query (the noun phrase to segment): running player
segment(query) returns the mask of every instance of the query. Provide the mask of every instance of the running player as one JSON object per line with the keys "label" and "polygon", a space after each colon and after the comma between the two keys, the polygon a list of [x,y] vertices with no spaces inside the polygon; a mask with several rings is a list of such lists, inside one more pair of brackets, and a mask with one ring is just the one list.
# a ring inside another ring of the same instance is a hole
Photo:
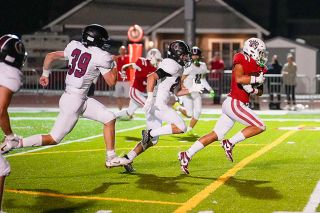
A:
{"label": "running player", "polygon": [[[167,57],[159,65],[157,71],[148,76],[147,83],[147,88],[148,96],[143,108],[146,112],[147,124],[147,129],[142,131],[142,140],[126,155],[124,157],[132,162],[134,158],[150,147],[157,144],[160,135],[179,134],[186,132],[186,126],[182,118],[168,104],[171,94],[174,93],[179,96],[194,92],[198,92],[203,90],[203,87],[199,84],[194,84],[190,89],[179,89],[180,79],[183,72],[183,67],[190,66],[190,48],[185,42],[178,40],[170,43],[167,53]],[[128,163],[125,167],[128,172],[133,171],[132,165]],[[158,80],[158,89],[155,95],[154,92],[155,85]],[[163,121],[167,123],[166,125],[162,126]]]}
{"label": "running player", "polygon": [[117,157],[114,149],[115,139],[115,115],[102,104],[92,98],[87,97],[88,90],[94,79],[101,73],[104,79],[109,86],[114,86],[117,80],[117,71],[114,67],[114,62],[111,55],[107,51],[109,47],[108,40],[109,38],[107,30],[101,26],[96,24],[92,24],[85,27],[82,34],[82,42],[72,40],[63,51],[59,51],[48,53],[44,61],[43,72],[39,80],[40,84],[45,87],[49,84],[49,78],[51,63],[60,59],[64,59],[68,60],[68,71],[66,77],[66,87],[65,91],[61,97],[59,103],[59,114],[53,128],[49,134],[41,135],[34,135],[18,141],[5,141],[1,146],[1,152],[7,152],[13,148],[36,146],[54,145],[60,143],[63,138],[73,129],[80,116],[100,122],[104,125],[104,139],[106,146],[106,167],[120,166],[124,163],[123,159]]}
{"label": "running player", "polygon": [[146,93],[147,77],[151,73],[155,72],[159,64],[162,60],[161,54],[159,50],[155,48],[148,50],[146,58],[139,57],[135,63],[126,64],[121,68],[124,70],[130,68],[135,68],[135,75],[134,80],[129,93],[130,98],[129,107],[116,113],[116,117],[122,117],[127,116],[131,118],[136,110],[140,107],[143,107],[145,103],[147,95]]}
{"label": "running player", "polygon": [[[192,58],[192,62],[191,66],[187,67],[184,71],[182,78],[183,86],[188,89],[193,85],[193,83],[201,84],[209,91],[210,97],[214,97],[214,92],[206,80],[205,75],[209,72],[205,63],[201,61],[202,56],[200,48],[196,46],[191,48]],[[189,94],[179,98],[181,101],[183,106],[176,104],[180,102],[177,102],[173,107],[187,117],[191,117],[191,120],[187,129],[187,132],[191,132],[194,127],[198,121],[201,114],[202,106],[202,100],[200,92],[193,92]]]}
{"label": "running player", "polygon": [[[263,89],[262,85],[265,79],[263,75],[266,71],[265,65],[267,61],[266,56],[266,48],[264,42],[257,38],[250,38],[244,42],[243,52],[234,55],[231,85],[231,90],[227,98],[222,105],[222,114],[212,131],[199,139],[187,150],[178,154],[178,158],[180,162],[181,169],[184,173],[189,174],[188,165],[192,157],[206,146],[217,140],[222,140],[221,144],[228,159],[233,162],[232,150],[236,144],[248,138],[262,133],[267,128],[263,122],[248,106],[250,95],[262,95]],[[247,127],[237,133],[229,139],[224,139],[225,134],[232,128],[235,122],[239,122]]]}

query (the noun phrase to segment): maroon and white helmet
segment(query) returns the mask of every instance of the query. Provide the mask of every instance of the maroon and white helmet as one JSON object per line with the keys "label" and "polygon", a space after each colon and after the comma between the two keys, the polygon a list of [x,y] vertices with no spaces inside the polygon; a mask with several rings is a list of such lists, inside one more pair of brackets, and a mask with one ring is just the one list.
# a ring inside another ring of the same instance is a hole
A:
{"label": "maroon and white helmet", "polygon": [[150,49],[147,53],[147,56],[146,57],[149,61],[150,59],[151,64],[156,67],[157,67],[158,63],[162,61],[162,56],[159,50],[155,48]]}
{"label": "maroon and white helmet", "polygon": [[243,51],[245,53],[256,61],[258,65],[262,67],[266,65],[267,62],[266,47],[265,43],[260,39],[258,38],[250,38],[244,42]]}

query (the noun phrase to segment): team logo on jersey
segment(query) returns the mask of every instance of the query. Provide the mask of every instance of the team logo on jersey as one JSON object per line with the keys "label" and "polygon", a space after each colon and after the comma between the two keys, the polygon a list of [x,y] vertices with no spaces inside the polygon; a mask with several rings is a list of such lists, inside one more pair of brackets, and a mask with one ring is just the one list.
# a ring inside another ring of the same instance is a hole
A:
{"label": "team logo on jersey", "polygon": [[255,40],[249,40],[249,46],[255,49],[257,49],[259,44],[259,42]]}
{"label": "team logo on jersey", "polygon": [[24,47],[22,43],[23,42],[17,41],[15,44],[15,48],[18,54],[22,55],[24,52]]}

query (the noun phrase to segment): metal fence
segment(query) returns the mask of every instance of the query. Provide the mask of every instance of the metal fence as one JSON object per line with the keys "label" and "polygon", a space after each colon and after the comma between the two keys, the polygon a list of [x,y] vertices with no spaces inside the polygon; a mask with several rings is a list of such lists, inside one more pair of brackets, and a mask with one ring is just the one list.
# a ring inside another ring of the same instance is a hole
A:
{"label": "metal fence", "polygon": [[[23,85],[20,91],[22,92],[33,93],[54,94],[62,94],[64,90],[65,86],[65,79],[67,71],[64,69],[56,69],[52,70],[48,87],[44,89],[39,85],[38,81],[41,74],[43,70],[31,69],[23,69]],[[304,99],[314,99],[319,95],[315,95],[320,91],[320,75],[317,75],[313,80],[304,75],[297,75],[296,95],[305,96]],[[224,95],[230,93],[231,74],[231,70],[225,70],[224,72],[217,75],[208,75],[208,82],[216,92],[217,95]],[[266,97],[270,94],[275,93],[284,95],[285,93],[284,87],[281,74],[265,74],[266,80],[264,84],[264,92]],[[101,95],[110,95],[114,89],[107,86],[102,77],[100,76],[97,82],[96,87],[96,94]]]}

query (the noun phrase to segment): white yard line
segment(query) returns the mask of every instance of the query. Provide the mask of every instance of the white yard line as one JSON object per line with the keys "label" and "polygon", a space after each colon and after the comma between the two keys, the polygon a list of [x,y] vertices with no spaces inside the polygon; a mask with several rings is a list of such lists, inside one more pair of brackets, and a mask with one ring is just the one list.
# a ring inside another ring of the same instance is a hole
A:
{"label": "white yard line", "polygon": [[[4,156],[5,158],[23,154],[28,153],[34,152],[51,148],[76,142],[80,142],[90,140],[96,138],[104,136],[102,135],[104,134],[99,134],[97,135],[91,136],[84,138],[73,140],[68,141],[61,143],[60,143],[56,145],[49,146],[45,146],[31,150],[26,151],[17,153],[11,154]],[[139,125],[141,126],[137,126],[129,128],[118,130],[117,129],[116,133],[126,132],[124,131],[129,131],[145,127],[145,125]]]}
{"label": "white yard line", "polygon": [[316,211],[316,210],[320,202],[320,181],[319,181],[316,186],[312,194],[311,195],[307,205],[306,206],[303,211],[305,213],[317,212]]}
{"label": "white yard line", "polygon": [[302,212],[298,212],[282,211],[276,211],[273,213],[318,213],[316,212],[318,205],[319,207],[320,201],[320,182],[319,180],[312,194],[311,195],[307,204]]}

